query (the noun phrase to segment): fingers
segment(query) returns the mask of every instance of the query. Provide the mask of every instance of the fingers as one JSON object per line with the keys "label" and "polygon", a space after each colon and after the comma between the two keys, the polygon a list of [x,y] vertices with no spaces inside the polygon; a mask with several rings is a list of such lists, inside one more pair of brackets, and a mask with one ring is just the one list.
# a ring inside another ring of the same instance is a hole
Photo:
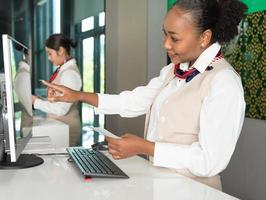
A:
{"label": "fingers", "polygon": [[60,102],[64,100],[63,97],[64,96],[62,96],[53,95],[48,97],[48,101],[55,102]]}
{"label": "fingers", "polygon": [[52,89],[53,84],[50,83],[44,80],[40,80],[40,82],[44,85],[48,87],[51,87]]}
{"label": "fingers", "polygon": [[121,153],[115,149],[113,148],[111,147],[113,146],[108,145],[108,152],[111,154],[114,159],[121,159],[122,157]]}
{"label": "fingers", "polygon": [[122,159],[126,157],[121,153],[112,149],[109,149],[109,153],[111,154],[113,158],[117,160],[118,159]]}
{"label": "fingers", "polygon": [[106,136],[105,135],[105,139],[108,143],[108,145],[111,144],[116,144],[116,145],[120,143],[121,139],[117,139]]}
{"label": "fingers", "polygon": [[108,148],[116,151],[119,152],[121,151],[121,148],[117,145],[112,144],[108,144]]}
{"label": "fingers", "polygon": [[50,88],[49,87],[47,94],[47,99],[52,102],[56,101],[60,101],[60,97],[62,96],[58,96],[55,90],[54,90]]}
{"label": "fingers", "polygon": [[44,80],[40,80],[42,84],[48,87],[53,89],[54,90],[59,92],[63,92],[61,86],[59,85],[55,85],[57,84],[50,83]]}
{"label": "fingers", "polygon": [[120,139],[115,139],[108,137],[105,138],[108,143],[108,148],[114,150],[118,152],[119,151],[121,151],[120,144],[117,140],[118,140]]}
{"label": "fingers", "polygon": [[48,88],[48,90],[47,94],[48,98],[51,97],[55,96],[56,93],[55,90],[51,89],[53,88]]}
{"label": "fingers", "polygon": [[131,134],[127,133],[124,134],[120,137],[122,138],[126,138],[131,136]]}
{"label": "fingers", "polygon": [[122,159],[122,157],[120,156],[112,155],[112,157],[116,160]]}
{"label": "fingers", "polygon": [[[56,89],[55,88],[57,85],[49,83],[43,80],[42,81],[44,83],[48,86],[47,97],[47,99],[51,102],[53,102],[62,101],[62,97],[64,96],[63,92]],[[60,86],[58,86],[58,87],[62,87]]]}
{"label": "fingers", "polygon": [[116,139],[109,137],[106,136],[105,139],[108,143],[108,150],[110,154],[111,154],[113,158],[117,160],[117,159],[121,159],[125,156],[123,156],[123,152],[119,144],[120,144],[120,140],[122,139]]}

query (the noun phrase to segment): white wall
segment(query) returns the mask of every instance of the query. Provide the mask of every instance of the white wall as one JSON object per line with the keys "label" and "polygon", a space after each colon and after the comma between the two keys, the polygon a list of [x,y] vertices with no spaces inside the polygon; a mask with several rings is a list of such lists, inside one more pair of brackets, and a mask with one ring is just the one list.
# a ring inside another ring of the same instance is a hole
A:
{"label": "white wall", "polygon": [[147,80],[149,80],[154,77],[158,76],[159,72],[162,67],[162,66],[166,65],[167,59],[166,52],[164,48],[163,49],[162,31],[163,21],[167,10],[167,6],[166,1],[160,0],[148,0],[148,7],[147,14],[148,18],[147,43],[148,41],[147,46],[148,50],[147,55]]}
{"label": "white wall", "polygon": [[[152,76],[158,75],[159,71],[166,63],[166,56],[164,53],[162,46],[162,35],[161,33],[162,21],[166,11],[166,2],[159,0],[106,0],[106,93],[119,93],[124,90],[134,89],[136,86],[145,85]],[[123,119],[118,116],[108,116],[106,119],[106,124],[107,128],[115,133],[120,134],[128,131],[143,136],[144,117],[142,117],[131,119]]]}

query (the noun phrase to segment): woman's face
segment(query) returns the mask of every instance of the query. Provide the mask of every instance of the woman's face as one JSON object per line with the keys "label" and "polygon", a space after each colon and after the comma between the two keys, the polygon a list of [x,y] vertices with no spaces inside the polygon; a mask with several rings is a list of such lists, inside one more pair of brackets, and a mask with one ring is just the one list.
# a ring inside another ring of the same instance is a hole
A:
{"label": "woman's face", "polygon": [[163,29],[164,39],[163,37],[164,46],[167,51],[168,55],[170,58],[172,63],[176,64],[186,62],[194,62],[199,56],[203,52],[201,35],[192,20],[192,17],[190,13],[186,13],[176,6],[174,6],[167,14],[164,21]]}
{"label": "woman's face", "polygon": [[56,66],[61,65],[64,63],[64,58],[61,54],[59,49],[59,51],[56,51],[56,50],[46,47],[45,48],[47,55],[48,59],[52,64]]}

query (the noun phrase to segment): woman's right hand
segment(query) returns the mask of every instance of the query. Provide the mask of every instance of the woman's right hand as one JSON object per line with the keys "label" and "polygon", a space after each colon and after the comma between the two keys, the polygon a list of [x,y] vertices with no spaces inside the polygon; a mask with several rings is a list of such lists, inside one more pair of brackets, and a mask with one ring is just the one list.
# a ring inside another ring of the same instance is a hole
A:
{"label": "woman's right hand", "polygon": [[74,102],[78,101],[78,99],[79,91],[76,91],[64,86],[51,83],[46,82],[48,81],[41,80],[42,84],[46,85],[48,88],[48,100],[52,102],[62,101],[65,102]]}

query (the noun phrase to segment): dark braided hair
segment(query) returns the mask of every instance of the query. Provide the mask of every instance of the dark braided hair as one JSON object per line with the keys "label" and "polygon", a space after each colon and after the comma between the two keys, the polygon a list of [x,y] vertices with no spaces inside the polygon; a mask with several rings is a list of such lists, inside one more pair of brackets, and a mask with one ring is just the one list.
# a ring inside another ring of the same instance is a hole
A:
{"label": "dark braided hair", "polygon": [[193,21],[201,32],[210,29],[212,32],[212,43],[215,42],[224,43],[228,42],[235,37],[238,33],[238,26],[241,20],[244,16],[245,11],[247,10],[247,6],[243,3],[238,0],[177,0],[174,6],[177,6],[187,13],[191,13]]}
{"label": "dark braided hair", "polygon": [[59,50],[60,46],[66,49],[66,51],[70,56],[70,51],[71,47],[74,48],[75,48],[77,44],[73,40],[66,36],[62,34],[52,34],[54,35],[50,35],[48,39],[46,41],[45,46],[49,48],[53,49],[57,51]]}

